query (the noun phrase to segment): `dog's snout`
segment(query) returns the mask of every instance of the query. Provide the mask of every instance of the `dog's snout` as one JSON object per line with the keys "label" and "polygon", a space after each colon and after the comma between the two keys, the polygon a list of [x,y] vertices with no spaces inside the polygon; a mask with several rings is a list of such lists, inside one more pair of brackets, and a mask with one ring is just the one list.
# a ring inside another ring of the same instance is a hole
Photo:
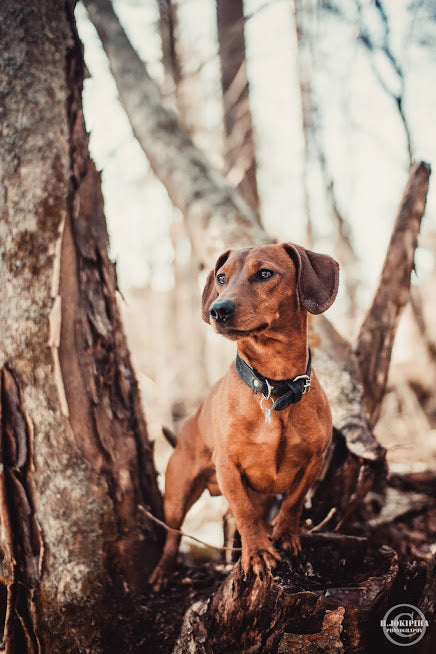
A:
{"label": "dog's snout", "polygon": [[236,306],[234,302],[230,300],[226,300],[222,301],[216,302],[210,307],[210,315],[212,319],[216,322],[225,322],[231,319],[235,315]]}

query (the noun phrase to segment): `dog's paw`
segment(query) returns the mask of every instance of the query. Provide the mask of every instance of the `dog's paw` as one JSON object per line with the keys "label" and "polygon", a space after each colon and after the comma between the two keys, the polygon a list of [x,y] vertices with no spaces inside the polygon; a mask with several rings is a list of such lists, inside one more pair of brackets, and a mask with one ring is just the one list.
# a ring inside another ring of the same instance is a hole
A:
{"label": "dog's paw", "polygon": [[269,574],[276,566],[281,559],[280,555],[271,543],[267,542],[261,547],[243,552],[242,561],[242,565],[243,569],[246,574],[251,570],[262,579],[265,574]]}
{"label": "dog's paw", "polygon": [[276,529],[273,531],[272,539],[283,549],[289,551],[292,557],[297,557],[300,553],[302,549],[301,546],[300,538],[298,533],[285,532],[277,533]]}

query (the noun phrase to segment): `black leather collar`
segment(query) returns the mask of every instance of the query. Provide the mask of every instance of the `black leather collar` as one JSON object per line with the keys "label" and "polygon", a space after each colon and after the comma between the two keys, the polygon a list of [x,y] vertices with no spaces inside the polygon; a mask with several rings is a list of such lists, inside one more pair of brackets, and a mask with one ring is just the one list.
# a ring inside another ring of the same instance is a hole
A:
{"label": "black leather collar", "polygon": [[235,364],[236,370],[241,380],[250,388],[256,392],[261,392],[265,399],[273,397],[277,398],[270,409],[279,410],[284,409],[291,405],[296,403],[310,390],[311,378],[311,351],[309,346],[308,351],[309,356],[306,372],[290,380],[273,380],[265,377],[251,367],[237,354]]}

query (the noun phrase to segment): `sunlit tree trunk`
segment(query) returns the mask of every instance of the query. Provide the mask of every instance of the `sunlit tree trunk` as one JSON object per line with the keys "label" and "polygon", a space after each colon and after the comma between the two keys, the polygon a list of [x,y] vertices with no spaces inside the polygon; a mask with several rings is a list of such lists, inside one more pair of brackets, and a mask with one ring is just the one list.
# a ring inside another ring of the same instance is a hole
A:
{"label": "sunlit tree trunk", "polygon": [[174,96],[181,79],[181,73],[179,60],[176,51],[176,33],[178,20],[177,15],[177,9],[172,0],[157,0],[159,9],[159,30],[161,37],[162,58],[161,58],[164,71],[164,85],[163,92]]}
{"label": "sunlit tree trunk", "polygon": [[[208,385],[205,361],[205,330],[199,319],[200,314],[199,295],[199,281],[200,263],[196,254],[191,248],[184,221],[180,219],[180,215],[175,209],[171,237],[175,255],[173,260],[174,284],[169,294],[172,314],[166,325],[166,348],[171,350],[171,365],[173,382],[168,387],[167,393],[171,395],[168,407],[171,411],[175,428],[189,414],[193,412],[201,400],[205,389]],[[162,62],[165,74],[163,93],[169,93],[185,127],[189,126],[190,133],[194,138],[201,130],[199,115],[201,112],[201,102],[196,103],[197,120],[193,122],[194,112],[188,103],[198,99],[196,91],[200,90],[199,75],[188,75],[184,81],[185,67],[184,55],[190,55],[183,48],[178,38],[180,34],[178,10],[177,4],[171,0],[159,0],[160,21],[159,26],[162,48]]]}
{"label": "sunlit tree trunk", "polygon": [[90,158],[80,99],[84,72],[81,44],[76,33],[72,1],[44,0],[37,4],[30,0],[4,0],[0,20],[1,112],[2,146],[0,156],[0,280],[1,284],[0,381],[1,385],[0,442],[0,505],[3,572],[7,584],[6,651],[14,654],[43,651],[51,654],[82,651],[103,652],[106,637],[117,641],[114,625],[121,603],[129,602],[144,586],[160,544],[153,529],[142,525],[138,505],[148,505],[158,515],[161,509],[150,444],[141,410],[138,390],[117,307],[115,270],[107,255],[108,243],[99,176]]}
{"label": "sunlit tree trunk", "polygon": [[243,0],[218,0],[216,4],[220,63],[221,67],[221,82],[223,98],[225,133],[225,156],[228,180],[236,186],[254,210],[258,210],[259,201],[256,177],[256,162],[251,117],[245,48]]}

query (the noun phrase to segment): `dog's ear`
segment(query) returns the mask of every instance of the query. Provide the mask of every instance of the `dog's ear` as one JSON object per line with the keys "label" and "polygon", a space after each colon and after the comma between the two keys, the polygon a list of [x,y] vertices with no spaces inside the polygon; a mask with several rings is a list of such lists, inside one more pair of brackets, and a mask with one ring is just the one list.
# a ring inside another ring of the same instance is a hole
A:
{"label": "dog's ear", "polygon": [[213,270],[210,271],[206,280],[202,295],[202,317],[205,322],[209,324],[209,311],[211,304],[218,298],[218,292],[216,288],[215,281],[216,274],[219,269],[227,260],[231,251],[230,249],[218,257],[217,261]]}
{"label": "dog's ear", "polygon": [[319,314],[327,310],[331,305],[335,299],[338,291],[339,279],[339,265],[334,259],[327,255],[316,253],[294,244],[288,243],[284,245],[285,250],[294,262],[297,270],[297,286],[300,300],[303,307],[312,314]]}

